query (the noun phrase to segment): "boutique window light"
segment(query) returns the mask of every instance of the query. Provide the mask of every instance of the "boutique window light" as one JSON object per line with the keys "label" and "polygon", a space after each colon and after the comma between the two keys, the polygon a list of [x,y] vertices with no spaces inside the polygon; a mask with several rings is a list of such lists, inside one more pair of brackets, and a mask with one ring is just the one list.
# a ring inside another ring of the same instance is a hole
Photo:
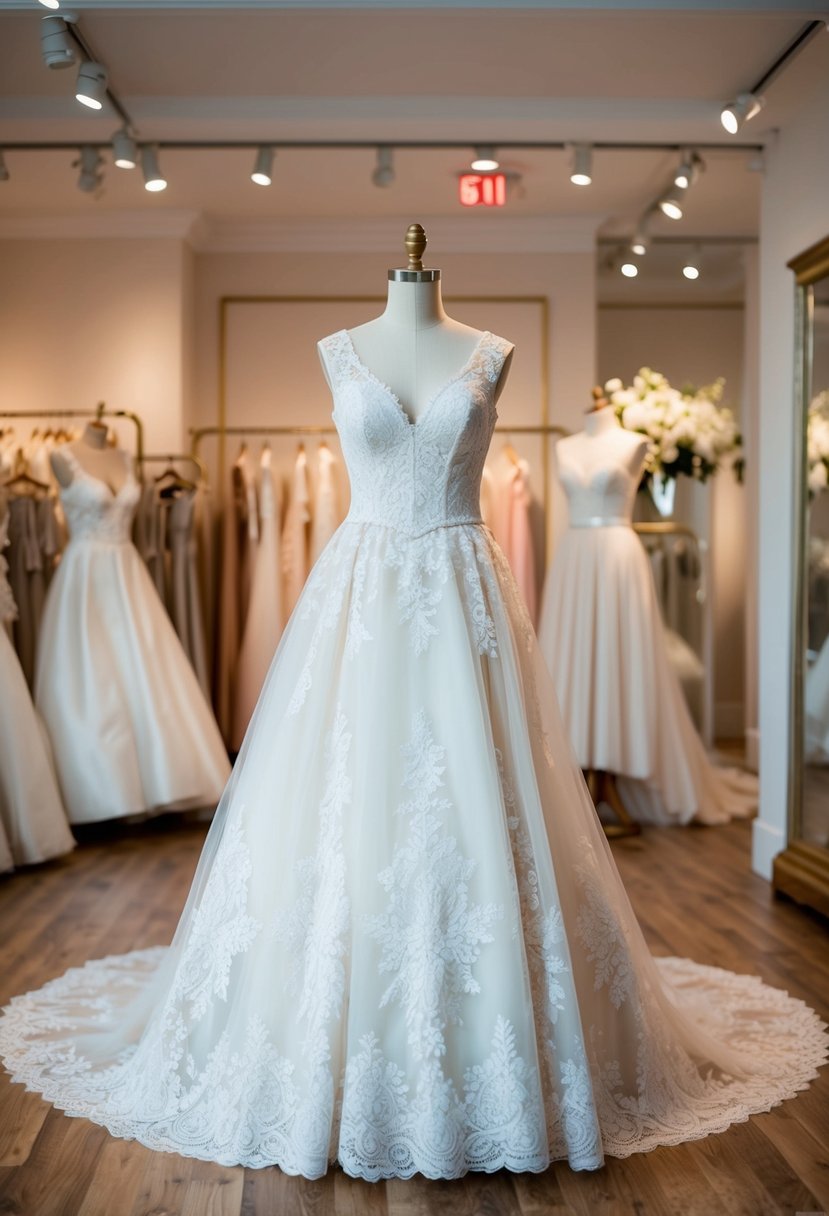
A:
{"label": "boutique window light", "polygon": [[112,136],[112,141],[114,164],[118,167],[124,169],[133,169],[137,166],[138,156],[136,145],[126,128],[121,128]]}
{"label": "boutique window light", "polygon": [[107,71],[103,65],[85,60],[79,68],[75,97],[80,103],[93,110],[101,110],[106,99],[107,83]]}
{"label": "boutique window light", "polygon": [[577,144],[572,146],[570,182],[578,186],[589,186],[592,182],[592,147],[588,144]]}
{"label": "boutique window light", "polygon": [[67,13],[64,17],[53,15],[43,17],[41,21],[41,51],[44,64],[51,69],[60,69],[72,66],[76,61],[76,48],[68,29],[67,22],[74,19]]}
{"label": "boutique window light", "polygon": [[251,182],[261,186],[268,186],[272,185],[273,165],[275,154],[273,147],[264,144],[258,149],[253,170],[251,174]]}
{"label": "boutique window light", "polygon": [[393,161],[393,149],[389,146],[381,146],[377,147],[376,165],[372,175],[372,182],[376,187],[385,188],[393,184],[395,177],[395,171]]}
{"label": "boutique window light", "polygon": [[160,170],[157,149],[150,145],[145,145],[141,150],[142,171],[144,178],[145,189],[151,192],[158,192],[164,190],[167,186],[167,182]]}
{"label": "boutique window light", "polygon": [[745,122],[749,121],[759,113],[765,103],[765,99],[761,95],[749,92],[739,94],[736,99],[723,107],[720,117],[723,128],[730,134],[734,135],[738,133]]}
{"label": "boutique window light", "polygon": [[497,171],[500,166],[494,146],[488,145],[475,146],[473,158],[470,164],[470,168],[474,171],[479,172],[492,172]]}

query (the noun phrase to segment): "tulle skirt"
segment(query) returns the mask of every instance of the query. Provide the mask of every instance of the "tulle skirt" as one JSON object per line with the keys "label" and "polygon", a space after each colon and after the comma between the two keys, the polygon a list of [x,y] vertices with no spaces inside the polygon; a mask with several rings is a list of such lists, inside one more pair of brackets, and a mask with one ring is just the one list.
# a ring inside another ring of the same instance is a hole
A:
{"label": "tulle skirt", "polygon": [[50,734],[62,793],[71,823],[83,823],[126,816],[167,807],[211,807],[217,804],[230,771],[227,755],[210,707],[135,546],[91,540],[70,541],[49,589],[38,648],[35,699]]}
{"label": "tulle skirt", "polygon": [[582,768],[615,773],[623,800],[636,819],[652,823],[724,823],[732,817],[751,815],[757,808],[757,784],[754,776],[711,764],[689,714],[677,676],[670,664],[664,629],[647,558],[636,533],[627,525],[570,529],[561,540],[547,579],[538,640],[552,675],[566,729]]}
{"label": "tulle skirt", "polygon": [[457,1177],[468,1170],[542,1170],[555,1159],[589,1170],[614,1157],[699,1137],[768,1108],[806,1086],[827,1053],[822,1024],[802,1003],[755,980],[677,959],[653,960],[645,946],[560,721],[553,688],[512,576],[489,531],[477,525],[445,527],[413,539],[381,526],[345,521],[319,559],[280,643],[230,782],[212,824],[172,946],[91,962],[12,1002],[0,1024],[0,1050],[13,1076],[61,1108],[159,1150],[318,1177],[336,1160],[350,1174],[372,1180],[395,1176]]}

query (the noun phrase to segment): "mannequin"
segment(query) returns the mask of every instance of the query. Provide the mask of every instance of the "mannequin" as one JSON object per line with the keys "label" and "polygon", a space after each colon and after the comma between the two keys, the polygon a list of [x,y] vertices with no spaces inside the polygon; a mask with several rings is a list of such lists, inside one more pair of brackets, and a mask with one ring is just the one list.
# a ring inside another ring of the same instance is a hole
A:
{"label": "mannequin", "polygon": [[[407,231],[406,246],[409,257],[407,268],[389,269],[387,304],[382,315],[349,331],[357,356],[373,375],[394,393],[410,422],[415,423],[434,395],[464,366],[481,337],[481,332],[449,317],[443,308],[440,269],[423,269],[422,258],[426,245],[426,235],[420,224],[412,224]],[[496,402],[508,377],[512,356],[510,350],[496,388]],[[323,348],[317,347],[329,387],[332,379]]]}
{"label": "mannequin", "polygon": [[599,463],[606,464],[611,447],[617,458],[631,474],[637,474],[637,481],[649,446],[644,437],[626,430],[619,425],[614,410],[600,387],[596,386],[592,391],[593,400],[585,415],[585,426],[583,431],[560,440],[556,448],[559,459],[563,457],[574,462],[588,479]]}
{"label": "mannequin", "polygon": [[[97,420],[87,424],[81,438],[68,446],[80,465],[86,472],[107,484],[113,494],[117,494],[124,484],[128,476],[128,457],[124,452],[108,444],[108,428],[103,422]],[[74,475],[71,465],[59,447],[56,447],[50,454],[51,467],[60,485],[66,489],[71,483]]]}

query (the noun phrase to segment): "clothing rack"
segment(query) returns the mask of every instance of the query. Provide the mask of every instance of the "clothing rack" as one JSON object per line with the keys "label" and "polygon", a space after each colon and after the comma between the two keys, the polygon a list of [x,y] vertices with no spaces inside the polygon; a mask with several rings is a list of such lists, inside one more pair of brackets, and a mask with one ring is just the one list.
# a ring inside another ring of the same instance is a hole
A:
{"label": "clothing rack", "polygon": [[29,411],[0,411],[0,419],[38,419],[54,421],[69,418],[86,418],[100,421],[104,417],[124,419],[134,424],[136,431],[136,448],[135,453],[136,461],[140,465],[144,459],[143,450],[143,423],[139,416],[131,410],[108,410],[104,402],[99,402],[94,409],[77,410],[69,409]]}
{"label": "clothing rack", "polygon": [[193,465],[198,473],[199,483],[207,484],[208,480],[207,464],[199,456],[192,453],[170,453],[144,454],[141,459],[141,464],[166,462],[171,465],[184,461]]}

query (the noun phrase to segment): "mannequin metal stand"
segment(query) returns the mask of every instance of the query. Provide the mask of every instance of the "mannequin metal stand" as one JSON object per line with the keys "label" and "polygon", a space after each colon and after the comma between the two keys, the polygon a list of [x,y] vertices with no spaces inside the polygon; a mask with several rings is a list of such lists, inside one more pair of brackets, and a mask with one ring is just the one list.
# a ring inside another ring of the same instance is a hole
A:
{"label": "mannequin metal stand", "polygon": [[631,817],[624,806],[618,791],[614,773],[590,769],[585,773],[588,789],[597,811],[602,802],[616,815],[617,823],[601,824],[607,837],[614,838],[641,834],[641,825]]}

